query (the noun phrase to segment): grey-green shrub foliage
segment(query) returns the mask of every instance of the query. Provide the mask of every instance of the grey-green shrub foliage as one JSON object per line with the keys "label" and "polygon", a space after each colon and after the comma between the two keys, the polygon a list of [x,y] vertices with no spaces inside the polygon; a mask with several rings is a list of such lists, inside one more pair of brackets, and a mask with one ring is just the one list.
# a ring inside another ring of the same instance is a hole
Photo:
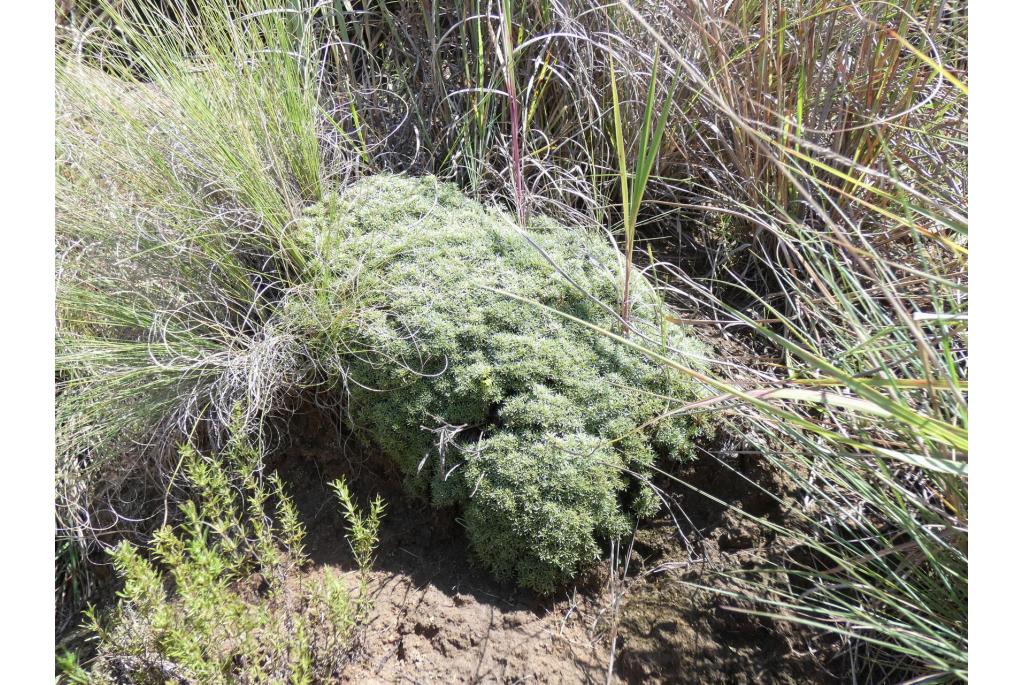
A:
{"label": "grey-green shrub foliage", "polygon": [[[659,506],[655,494],[635,477],[648,476],[657,458],[689,458],[692,440],[706,425],[691,415],[661,416],[700,395],[697,384],[666,371],[637,351],[559,315],[504,294],[509,293],[617,333],[621,255],[604,236],[537,218],[521,233],[506,213],[484,207],[434,179],[380,175],[362,180],[311,208],[295,228],[311,255],[307,286],[288,298],[284,314],[317,349],[310,351],[347,390],[349,418],[404,472],[408,488],[440,505],[458,505],[475,552],[495,576],[541,592],[550,592],[600,555],[600,539],[627,533],[631,516],[650,516]],[[664,320],[662,301],[642,277],[634,285],[633,323],[650,345],[697,367],[706,347]]]}
{"label": "grey-green shrub foliage", "polygon": [[[202,456],[187,444],[180,450],[185,480],[197,497],[183,505],[184,522],[178,527],[164,526],[152,536],[152,560],[135,545],[124,541],[111,551],[114,566],[123,584],[116,607],[104,617],[89,610],[87,626],[97,642],[96,653],[87,671],[71,653],[59,658],[66,681],[93,685],[179,682],[217,684],[288,682],[295,683],[333,682],[341,675],[354,629],[363,616],[366,587],[361,583],[358,603],[343,578],[328,568],[319,579],[300,582],[298,572],[307,561],[303,548],[305,533],[294,505],[276,474],[267,480],[258,478],[263,455],[236,430],[227,448],[213,457]],[[362,577],[368,573],[385,504],[378,497],[364,514],[354,503],[342,481],[334,486],[345,491],[343,514],[354,531],[349,540],[366,551],[357,559]]]}

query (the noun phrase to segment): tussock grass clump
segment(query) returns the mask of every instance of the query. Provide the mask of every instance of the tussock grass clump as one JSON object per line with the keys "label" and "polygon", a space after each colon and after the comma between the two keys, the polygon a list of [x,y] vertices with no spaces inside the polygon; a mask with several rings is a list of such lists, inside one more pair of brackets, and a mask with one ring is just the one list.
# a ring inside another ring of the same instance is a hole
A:
{"label": "tussock grass clump", "polygon": [[[365,610],[342,577],[328,570],[317,581],[298,582],[298,572],[308,562],[303,550],[305,531],[279,477],[260,479],[261,453],[236,433],[227,448],[211,458],[201,455],[188,444],[181,449],[183,472],[196,497],[182,506],[183,521],[179,527],[164,526],[152,538],[152,557],[126,541],[110,551],[123,586],[118,603],[108,616],[89,609],[87,626],[97,639],[97,651],[87,671],[72,654],[60,658],[66,676],[73,682],[94,684],[188,682],[214,683],[327,682],[340,675],[355,630]],[[363,576],[368,571],[384,506],[378,498],[365,515],[347,498],[341,502],[350,525],[361,529],[351,542],[367,552],[357,558]]]}
{"label": "tussock grass clump", "polygon": [[[483,207],[435,178],[368,177],[311,209],[296,228],[308,247],[309,285],[284,306],[285,315],[302,329],[291,334],[323,343],[317,353],[327,377],[345,379],[352,422],[399,465],[412,492],[428,494],[436,505],[461,505],[468,534],[480,559],[497,576],[546,593],[600,556],[599,538],[628,532],[630,515],[650,516],[658,507],[657,497],[642,481],[658,458],[689,458],[692,440],[706,423],[691,416],[662,416],[701,394],[695,381],[669,373],[638,352],[570,320],[574,318],[611,331],[621,325],[614,311],[621,296],[621,255],[605,237],[540,218],[521,231],[508,213]],[[664,320],[661,300],[649,282],[639,280],[633,290],[633,335],[697,367],[707,353],[704,345]]]}
{"label": "tussock grass clump", "polygon": [[112,542],[109,531],[134,530],[153,513],[177,462],[174,446],[196,431],[223,445],[234,407],[242,406],[246,432],[265,431],[267,416],[305,379],[301,341],[289,339],[274,328],[277,302],[301,266],[302,255],[286,240],[286,225],[337,182],[338,150],[322,137],[327,122],[317,97],[318,76],[311,35],[295,36],[289,12],[274,11],[274,0],[259,0],[243,18],[226,3],[204,2],[194,25],[171,21],[156,2],[102,3],[104,20],[87,31],[71,31],[57,49],[56,89],[57,377],[57,524],[65,569],[76,556]]}

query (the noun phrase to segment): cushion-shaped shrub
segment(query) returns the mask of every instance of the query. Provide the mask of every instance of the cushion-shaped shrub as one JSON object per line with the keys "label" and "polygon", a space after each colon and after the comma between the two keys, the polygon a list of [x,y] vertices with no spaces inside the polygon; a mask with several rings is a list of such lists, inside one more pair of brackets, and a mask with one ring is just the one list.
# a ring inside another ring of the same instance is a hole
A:
{"label": "cushion-shaped shrub", "polygon": [[[400,466],[411,492],[430,498],[435,505],[458,505],[474,551],[495,576],[547,593],[601,555],[601,540],[628,532],[631,517],[652,515],[660,502],[644,482],[658,458],[689,458],[694,437],[708,427],[704,419],[671,411],[703,394],[696,383],[649,360],[645,355],[572,319],[618,334],[623,258],[606,236],[537,217],[522,231],[506,211],[489,209],[434,179],[378,175],[358,182],[312,208],[296,227],[312,257],[307,287],[286,297],[285,316],[313,348],[309,353],[347,394],[346,409],[353,425]],[[699,369],[707,347],[665,319],[663,302],[649,282],[639,277],[631,285],[633,340]]]}

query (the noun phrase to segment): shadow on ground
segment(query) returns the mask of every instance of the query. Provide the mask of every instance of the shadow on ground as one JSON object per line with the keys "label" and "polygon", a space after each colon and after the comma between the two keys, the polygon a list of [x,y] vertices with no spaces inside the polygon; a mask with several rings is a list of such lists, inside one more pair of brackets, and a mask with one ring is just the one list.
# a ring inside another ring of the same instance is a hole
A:
{"label": "shadow on ground", "polygon": [[[332,567],[348,573],[355,567],[344,536],[345,526],[329,482],[343,476],[364,506],[378,493],[388,502],[372,579],[372,613],[346,680],[363,683],[608,683],[609,660],[614,683],[835,683],[825,667],[834,651],[812,632],[732,610],[735,602],[693,585],[721,583],[717,572],[730,565],[749,565],[776,541],[771,535],[728,508],[683,488],[665,485],[682,515],[643,523],[634,540],[628,580],[616,603],[609,588],[607,564],[581,580],[578,586],[546,599],[496,583],[475,564],[454,511],[436,510],[403,494],[400,475],[382,458],[331,439],[292,445],[269,464],[282,475],[308,530],[307,549],[316,573]],[[755,515],[783,518],[791,501],[779,476],[765,469],[763,461],[748,454],[733,461],[734,472],[704,461],[678,471],[677,477]],[[326,435],[329,431],[289,430],[290,435]],[[778,501],[753,483],[781,494]],[[609,650],[614,635],[614,659]]]}
{"label": "shadow on ground", "polygon": [[421,683],[606,682],[607,650],[591,635],[585,614],[591,607],[574,606],[565,596],[545,599],[498,584],[472,563],[470,551],[453,511],[440,511],[405,496],[399,485],[401,478],[378,460],[348,458],[342,447],[290,448],[273,464],[294,499],[307,530],[306,550],[315,565],[351,572],[355,566],[344,537],[345,525],[329,482],[344,475],[359,501],[365,506],[378,492],[388,503],[372,578],[372,609],[370,622],[360,640],[358,655],[347,674],[348,682]]}

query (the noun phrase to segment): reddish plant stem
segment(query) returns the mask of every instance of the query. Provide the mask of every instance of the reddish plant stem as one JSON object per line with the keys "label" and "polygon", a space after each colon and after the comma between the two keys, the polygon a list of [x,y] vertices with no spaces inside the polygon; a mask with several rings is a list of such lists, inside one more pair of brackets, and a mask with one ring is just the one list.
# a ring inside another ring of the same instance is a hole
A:
{"label": "reddish plant stem", "polygon": [[503,47],[505,55],[506,79],[506,85],[509,102],[512,156],[512,171],[515,190],[517,215],[520,226],[526,226],[525,190],[524,186],[522,153],[519,128],[520,124],[519,107],[514,68],[511,31],[512,27],[511,17],[506,14],[503,24]]}
{"label": "reddish plant stem", "polygon": [[519,132],[519,109],[516,89],[514,79],[511,74],[508,83],[508,88],[510,101],[511,135],[513,170],[516,197],[517,215],[521,227],[526,225],[525,194],[523,175],[523,166]]}

